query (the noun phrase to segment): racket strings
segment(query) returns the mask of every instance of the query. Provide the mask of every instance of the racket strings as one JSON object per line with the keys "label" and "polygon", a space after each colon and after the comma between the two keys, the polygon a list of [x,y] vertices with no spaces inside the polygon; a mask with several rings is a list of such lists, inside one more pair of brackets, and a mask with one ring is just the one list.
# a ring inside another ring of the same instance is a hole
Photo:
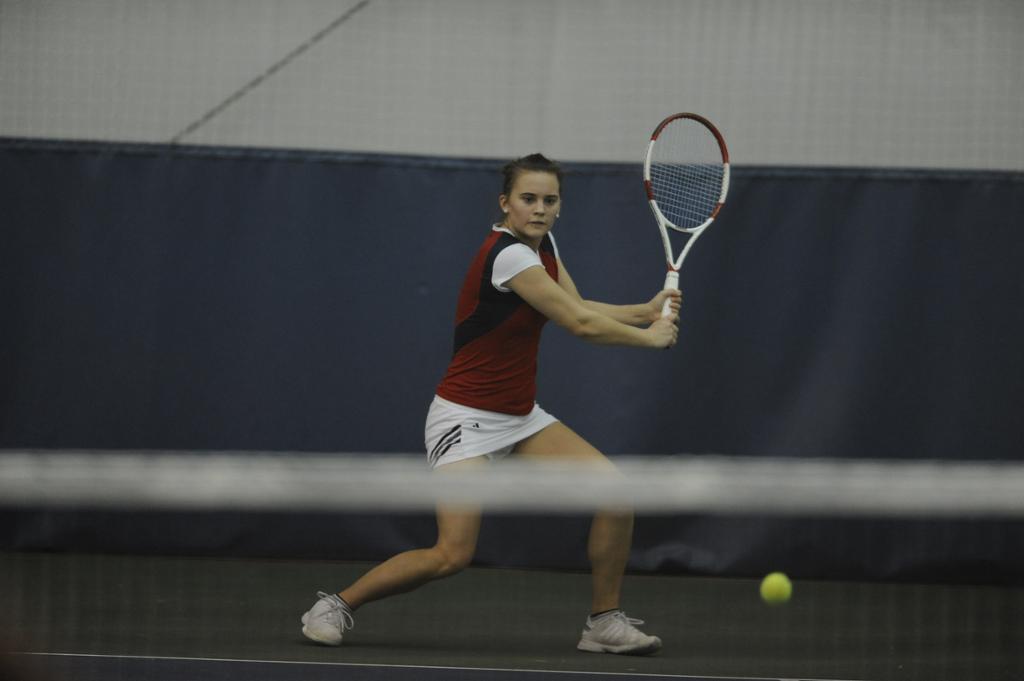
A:
{"label": "racket strings", "polygon": [[[720,165],[712,169],[666,164],[652,168],[652,181],[655,197],[661,210],[667,219],[680,228],[696,228],[705,222],[713,213],[718,203],[721,189],[723,173]],[[659,176],[660,180],[654,180],[655,175]]]}
{"label": "racket strings", "polygon": [[724,176],[724,169],[721,153],[715,138],[703,125],[683,119],[666,125],[655,143],[650,166],[650,175],[652,190],[658,206],[666,218],[675,226],[682,229],[692,229],[700,226],[713,215],[720,200]]}

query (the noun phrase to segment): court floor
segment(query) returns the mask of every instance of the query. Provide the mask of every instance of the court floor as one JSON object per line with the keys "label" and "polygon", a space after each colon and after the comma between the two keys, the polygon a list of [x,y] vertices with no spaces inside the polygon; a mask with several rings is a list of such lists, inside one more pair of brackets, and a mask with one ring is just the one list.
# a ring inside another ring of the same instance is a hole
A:
{"label": "court floor", "polygon": [[368,564],[330,562],[29,553],[0,553],[0,639],[5,642],[6,677],[58,681],[262,679],[498,680],[529,679],[762,679],[1012,681],[1024,680],[1024,587],[816,582],[796,582],[793,601],[782,607],[765,606],[758,598],[756,580],[673,576],[633,575],[627,581],[624,606],[629,615],[647,620],[646,630],[663,638],[664,650],[652,657],[623,657],[579,652],[574,647],[589,604],[589,577],[584,573],[475,568],[417,591],[366,606],[357,613],[356,626],[340,648],[319,647],[301,637],[299,618],[315,599],[315,590],[338,590],[367,569]]}

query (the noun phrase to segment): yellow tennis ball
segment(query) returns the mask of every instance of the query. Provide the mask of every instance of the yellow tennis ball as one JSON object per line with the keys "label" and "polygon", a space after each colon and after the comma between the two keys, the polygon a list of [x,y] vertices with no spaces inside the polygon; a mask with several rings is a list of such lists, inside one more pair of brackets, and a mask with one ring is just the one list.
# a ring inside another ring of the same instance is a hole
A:
{"label": "yellow tennis ball", "polygon": [[787,575],[781,572],[773,572],[764,577],[760,585],[760,594],[762,599],[769,604],[781,604],[786,602],[790,599],[792,592],[792,585],[790,580]]}

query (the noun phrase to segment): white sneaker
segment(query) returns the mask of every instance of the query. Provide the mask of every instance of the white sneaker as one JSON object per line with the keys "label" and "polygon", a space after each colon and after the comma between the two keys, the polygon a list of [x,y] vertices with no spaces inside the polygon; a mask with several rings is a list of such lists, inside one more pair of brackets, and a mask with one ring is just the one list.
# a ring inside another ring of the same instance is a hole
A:
{"label": "white sneaker", "polygon": [[627,617],[620,609],[594,619],[589,616],[577,648],[581,650],[591,652],[639,655],[651,654],[661,648],[661,641],[658,637],[645,634],[635,627],[644,623],[644,621]]}
{"label": "white sneaker", "polygon": [[354,621],[351,609],[338,595],[321,592],[316,592],[319,600],[302,616],[301,620],[303,625],[302,632],[308,639],[327,645],[336,646],[341,643],[344,630],[354,628]]}

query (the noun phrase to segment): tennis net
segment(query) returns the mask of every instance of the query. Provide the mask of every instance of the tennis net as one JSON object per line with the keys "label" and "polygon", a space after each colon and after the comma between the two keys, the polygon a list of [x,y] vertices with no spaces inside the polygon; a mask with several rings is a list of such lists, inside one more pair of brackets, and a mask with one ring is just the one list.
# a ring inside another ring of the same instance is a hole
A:
{"label": "tennis net", "polygon": [[826,459],[701,456],[628,456],[617,458],[615,474],[566,461],[542,463],[509,459],[492,466],[441,474],[427,469],[422,456],[391,454],[319,454],[278,452],[66,451],[7,451],[0,453],[0,498],[6,505],[33,506],[119,508],[141,505],[159,509],[221,509],[346,511],[359,510],[408,511],[429,509],[438,503],[471,503],[502,512],[577,512],[612,505],[629,505],[639,512],[796,514],[1024,517],[1024,465],[1007,461],[957,462],[931,460]]}
{"label": "tennis net", "polygon": [[[589,604],[588,530],[591,510],[632,507],[637,511],[623,604],[666,643],[657,657],[644,661],[644,674],[701,674],[716,678],[925,679],[932,681],[1015,681],[1024,667],[1021,573],[1024,566],[1024,465],[1012,462],[816,459],[721,456],[616,456],[617,471],[509,458],[487,465],[430,472],[423,456],[371,453],[5,450],[0,455],[0,667],[5,653],[47,678],[98,681],[114,678],[263,678],[286,662],[306,679],[365,671],[377,678],[453,678],[453,666],[465,678],[534,678],[539,664],[552,673],[632,672],[634,662],[569,654]],[[361,608],[341,654],[305,643],[299,619],[321,589],[338,591],[397,553],[431,546],[437,536],[432,510],[437,503],[483,507],[484,519],[472,565],[463,575]],[[758,597],[758,581],[769,571],[787,572],[796,586],[786,607],[767,607]]]}

